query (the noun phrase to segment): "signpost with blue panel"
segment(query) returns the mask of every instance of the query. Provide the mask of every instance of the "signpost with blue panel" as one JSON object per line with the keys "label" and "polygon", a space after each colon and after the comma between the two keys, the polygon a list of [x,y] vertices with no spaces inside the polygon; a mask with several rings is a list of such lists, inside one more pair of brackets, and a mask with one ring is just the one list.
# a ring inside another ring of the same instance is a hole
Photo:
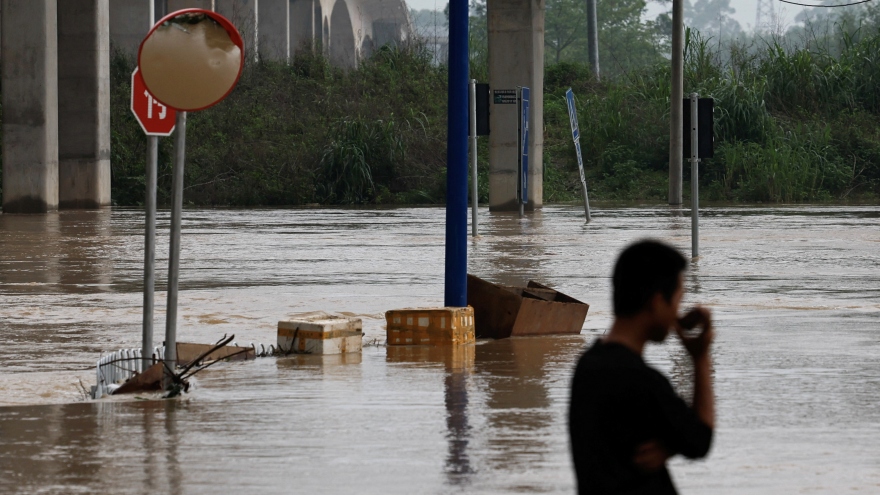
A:
{"label": "signpost with blue panel", "polygon": [[518,188],[520,208],[520,214],[522,214],[524,205],[528,203],[528,165],[529,143],[529,109],[530,89],[527,87],[520,87],[519,138],[519,147],[520,151]]}
{"label": "signpost with blue panel", "polygon": [[580,177],[584,198],[585,212],[586,220],[588,223],[591,219],[588,197],[588,193],[583,163],[581,148],[579,140],[580,136],[579,128],[573,91],[569,88],[566,93],[566,99],[573,139],[575,147]]}

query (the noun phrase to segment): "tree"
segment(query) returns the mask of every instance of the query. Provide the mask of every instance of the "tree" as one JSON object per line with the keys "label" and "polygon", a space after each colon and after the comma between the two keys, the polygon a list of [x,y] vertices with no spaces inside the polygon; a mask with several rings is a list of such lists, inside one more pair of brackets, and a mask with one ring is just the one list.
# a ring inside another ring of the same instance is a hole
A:
{"label": "tree", "polygon": [[562,52],[575,43],[586,39],[586,23],[587,19],[586,4],[583,0],[547,0],[545,11],[545,45],[554,55],[555,63],[562,62]]}
{"label": "tree", "polygon": [[689,26],[697,29],[706,37],[715,37],[721,39],[728,39],[741,33],[742,29],[739,23],[730,16],[737,11],[729,5],[731,0],[697,0],[691,8],[686,8],[685,21]]}
{"label": "tree", "polygon": [[[600,60],[603,60],[603,74],[624,73],[662,61],[668,41],[669,35],[664,35],[657,30],[655,21],[642,21],[648,6],[646,0],[618,0],[614,1],[598,1],[597,8]],[[588,60],[587,47],[583,46],[583,60]]]}

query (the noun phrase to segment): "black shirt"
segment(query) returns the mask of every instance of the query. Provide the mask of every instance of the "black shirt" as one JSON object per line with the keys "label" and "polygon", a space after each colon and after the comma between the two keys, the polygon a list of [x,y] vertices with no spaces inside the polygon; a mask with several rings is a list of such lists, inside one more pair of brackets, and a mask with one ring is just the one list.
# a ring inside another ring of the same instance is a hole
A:
{"label": "black shirt", "polygon": [[695,413],[676,393],[667,379],[660,373],[647,365],[639,355],[623,345],[598,341],[580,357],[574,376],[569,413],[569,430],[579,494],[677,494],[666,466],[654,473],[643,473],[632,463],[637,446],[652,440],[658,441],[670,451],[691,458],[703,457],[708,453],[712,438],[712,429],[698,418]]}

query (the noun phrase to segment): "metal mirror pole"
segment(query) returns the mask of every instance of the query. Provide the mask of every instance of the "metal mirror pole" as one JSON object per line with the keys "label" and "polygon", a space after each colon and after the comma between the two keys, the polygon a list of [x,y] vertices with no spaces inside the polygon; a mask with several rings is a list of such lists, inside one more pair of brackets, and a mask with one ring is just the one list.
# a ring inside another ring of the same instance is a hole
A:
{"label": "metal mirror pole", "polygon": [[174,142],[174,156],[172,186],[171,227],[169,253],[169,263],[166,320],[165,355],[166,368],[163,383],[165,390],[171,385],[170,374],[176,367],[177,362],[176,348],[177,338],[178,292],[182,204],[184,176],[185,144],[186,126],[186,112],[180,111],[177,114]]}
{"label": "metal mirror pole", "polygon": [[699,255],[699,212],[698,181],[699,152],[698,131],[698,112],[699,94],[691,92],[690,96],[691,152],[691,169],[692,221],[692,257],[696,259]]}
{"label": "metal mirror pole", "polygon": [[148,146],[146,176],[145,221],[144,280],[143,309],[142,354],[142,370],[146,370],[152,363],[154,302],[155,260],[156,228],[157,161],[158,157],[158,136],[148,136]]}
{"label": "metal mirror pole", "polygon": [[470,80],[470,110],[471,148],[471,171],[472,193],[472,236],[475,237],[478,235],[478,186],[477,159],[477,142],[476,119],[476,79]]}

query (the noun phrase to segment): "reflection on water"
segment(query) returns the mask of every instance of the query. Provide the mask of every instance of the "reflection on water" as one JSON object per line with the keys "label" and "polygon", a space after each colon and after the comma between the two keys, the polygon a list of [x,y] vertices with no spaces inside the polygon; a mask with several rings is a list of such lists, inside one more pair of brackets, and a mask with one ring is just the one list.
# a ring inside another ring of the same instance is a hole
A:
{"label": "reflection on water", "polygon": [[[470,272],[494,282],[518,285],[529,279],[541,281],[592,304],[582,336],[507,339],[445,349],[367,346],[361,355],[285,357],[219,365],[199,374],[194,391],[182,400],[81,402],[78,381],[94,383],[92,365],[101,351],[140,346],[143,215],[135,210],[60,213],[38,216],[0,215],[0,403],[20,405],[0,408],[0,493],[196,493],[246,491],[265,493],[572,493],[573,483],[566,430],[569,377],[579,353],[610,323],[609,276],[614,257],[627,242],[650,235],[690,251],[689,212],[665,208],[600,208],[586,226],[580,207],[549,207],[525,218],[481,212],[481,236],[469,242]],[[712,305],[718,321],[714,351],[719,425],[712,454],[705,462],[673,461],[672,471],[684,493],[880,492],[878,338],[880,318],[880,210],[875,207],[822,207],[787,208],[707,207],[701,222],[701,257],[687,274],[685,306],[700,303]],[[277,321],[305,311],[344,311],[363,318],[367,340],[384,337],[384,310],[442,303],[444,210],[438,208],[376,210],[193,210],[185,212],[182,252],[180,340],[212,343],[223,333],[234,333],[238,342],[274,342]],[[648,349],[647,359],[665,371],[679,390],[690,395],[690,362],[675,341]],[[160,212],[156,301],[164,301],[168,214]],[[161,302],[155,328],[164,328]]]}

